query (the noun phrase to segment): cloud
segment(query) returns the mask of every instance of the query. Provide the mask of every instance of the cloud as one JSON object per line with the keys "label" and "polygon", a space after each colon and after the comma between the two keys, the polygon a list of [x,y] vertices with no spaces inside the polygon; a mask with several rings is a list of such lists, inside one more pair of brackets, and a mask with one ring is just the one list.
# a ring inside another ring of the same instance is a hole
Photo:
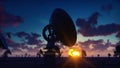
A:
{"label": "cloud", "polygon": [[90,49],[94,49],[95,44],[94,46],[94,44],[90,44],[89,47]]}
{"label": "cloud", "polygon": [[116,44],[116,45],[120,45],[120,41],[119,40]]}
{"label": "cloud", "polygon": [[30,35],[29,34],[23,31],[21,32],[16,33],[14,34],[20,38],[26,37]]}
{"label": "cloud", "polygon": [[118,44],[112,44],[109,40],[108,42],[104,42],[103,39],[96,40],[92,40],[88,39],[88,40],[83,42],[79,42],[77,43],[81,48],[82,49],[86,51],[87,52],[87,56],[91,56],[94,55],[94,56],[98,54],[102,55],[103,56],[107,56],[108,52],[109,53],[113,54],[114,52],[115,46]]}
{"label": "cloud", "polygon": [[[12,51],[10,52],[16,53],[14,52],[19,52],[26,53],[24,52],[31,53],[32,52],[37,53],[39,51],[40,47],[44,45],[43,42],[44,41],[41,41],[40,37],[42,36],[36,33],[27,33],[23,31],[24,32],[11,33],[14,35],[20,38],[21,39],[25,40],[24,41],[19,43],[14,41],[11,39],[7,37],[5,37],[6,41],[8,45],[8,48]],[[32,43],[31,44],[31,42],[32,42]]]}
{"label": "cloud", "polygon": [[120,31],[119,31],[116,36],[117,37],[119,37],[120,39]]}
{"label": "cloud", "polygon": [[[8,47],[12,52],[16,51],[20,51],[21,50],[17,49],[21,47],[21,43],[14,42],[14,41],[8,38],[6,38],[6,41],[8,45]],[[23,46],[24,46],[24,45],[23,44]]]}
{"label": "cloud", "polygon": [[114,48],[116,47],[110,46],[106,49],[109,51],[114,51],[116,49]]}
{"label": "cloud", "polygon": [[44,45],[42,43],[38,45],[31,45],[31,46],[25,43],[19,43],[15,42],[12,40],[8,38],[6,38],[6,40],[8,44],[8,48],[13,52],[35,52],[39,51],[40,47]]}
{"label": "cloud", "polygon": [[4,5],[4,1],[2,0],[0,0],[0,27],[4,27],[13,26],[18,26],[19,23],[23,22],[23,18],[19,16],[11,14],[5,11],[5,9],[3,5]]}
{"label": "cloud", "polygon": [[105,49],[109,46],[102,44],[105,42],[101,39],[97,40],[88,40],[83,42],[79,42],[79,43],[83,49],[92,50],[107,50]]}
{"label": "cloud", "polygon": [[14,34],[16,35],[16,36],[24,40],[25,43],[29,45],[36,45],[34,44],[39,45],[42,43],[42,42],[43,41],[38,38],[42,36],[36,33],[29,33],[23,32],[19,32]]}
{"label": "cloud", "polygon": [[113,44],[110,42],[105,42],[101,39],[97,40],[90,40],[89,38],[89,40],[82,42],[78,42],[77,44],[83,49],[87,52],[87,56],[98,56],[96,55],[100,54],[100,56],[108,56],[108,53],[111,53],[113,56],[115,48],[117,45],[118,44]]}
{"label": "cloud", "polygon": [[76,22],[76,24],[78,28],[78,33],[80,33],[84,36],[88,37],[89,36],[105,36],[109,35],[113,33],[117,33],[116,37],[120,38],[120,24],[110,23],[112,24],[101,25],[97,26],[98,20],[97,22],[99,15],[100,17],[100,13],[96,12],[92,14],[87,20],[85,19],[78,18]]}

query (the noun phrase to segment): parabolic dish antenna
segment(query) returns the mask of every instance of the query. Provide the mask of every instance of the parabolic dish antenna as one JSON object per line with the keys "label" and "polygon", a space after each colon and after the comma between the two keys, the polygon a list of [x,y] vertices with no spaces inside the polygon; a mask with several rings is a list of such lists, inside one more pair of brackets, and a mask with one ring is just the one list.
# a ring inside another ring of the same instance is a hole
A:
{"label": "parabolic dish antenna", "polygon": [[63,43],[64,45],[68,46],[72,46],[76,43],[77,35],[75,27],[73,22],[71,18],[68,14],[68,13],[63,10],[64,9],[58,8],[54,10],[50,18],[50,22],[49,25],[46,26],[43,30],[43,36],[45,39],[45,40],[49,41],[50,38],[46,35],[46,32],[47,28],[49,33],[51,33],[48,35],[53,34],[54,34],[53,37],[54,35],[55,41],[59,41]]}

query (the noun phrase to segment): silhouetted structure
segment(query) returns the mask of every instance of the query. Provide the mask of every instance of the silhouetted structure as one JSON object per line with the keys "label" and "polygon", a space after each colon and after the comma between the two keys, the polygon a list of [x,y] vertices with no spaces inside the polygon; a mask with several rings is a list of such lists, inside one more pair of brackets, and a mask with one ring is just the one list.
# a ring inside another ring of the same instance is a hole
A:
{"label": "silhouetted structure", "polygon": [[115,47],[114,56],[116,57],[120,57],[120,45],[119,45]]}
{"label": "silhouetted structure", "polygon": [[[11,52],[8,47],[8,45],[5,38],[1,32],[0,33],[0,48],[7,50],[3,53],[2,57],[8,57],[8,54],[11,54]],[[7,33],[7,35],[10,39],[11,38],[10,33]]]}
{"label": "silhouetted structure", "polygon": [[[58,53],[58,56],[61,56],[60,49],[59,47],[55,45],[56,44],[54,43],[59,41],[63,43],[64,45],[69,46],[73,46],[76,41],[77,36],[75,35],[77,34],[75,28],[75,27],[71,18],[70,17],[63,9],[58,8],[54,10],[52,14],[50,19],[50,23],[46,26],[44,27],[43,31],[42,35],[43,34],[44,39],[48,42],[45,49],[47,49],[47,53],[46,51],[44,55],[45,57],[47,55],[48,57],[48,53],[52,55],[54,54],[55,56],[55,53]],[[48,34],[47,32],[48,30]]]}
{"label": "silhouetted structure", "polygon": [[100,57],[100,54],[98,54],[97,57]]}
{"label": "silhouetted structure", "polygon": [[111,55],[112,54],[108,53],[108,57],[111,57]]}
{"label": "silhouetted structure", "polygon": [[[44,63],[51,67],[54,66],[55,62],[55,58],[57,58],[61,56],[60,48],[56,45],[55,44],[56,42],[60,42],[65,45],[68,46],[72,46],[74,45],[76,41],[77,35],[75,27],[71,18],[63,9],[58,8],[54,10],[52,14],[50,19],[50,23],[46,26],[44,27],[43,32],[43,34],[42,32],[44,38],[47,42],[47,44],[45,48],[44,49],[48,50],[43,53],[42,52],[41,50],[38,54],[39,56],[39,54],[43,54],[43,55],[45,59],[44,61],[46,62]],[[52,68],[56,68],[54,67],[52,67]]]}
{"label": "silhouetted structure", "polygon": [[24,56],[27,57],[28,55],[26,52]]}
{"label": "silhouetted structure", "polygon": [[87,55],[85,50],[82,50],[82,57],[86,57]]}
{"label": "silhouetted structure", "polygon": [[7,58],[8,56],[8,54],[12,54],[10,50],[6,50],[3,54],[2,57]]}
{"label": "silhouetted structure", "polygon": [[37,51],[37,56],[40,57],[42,57],[44,54],[42,50],[40,49],[38,53]]}

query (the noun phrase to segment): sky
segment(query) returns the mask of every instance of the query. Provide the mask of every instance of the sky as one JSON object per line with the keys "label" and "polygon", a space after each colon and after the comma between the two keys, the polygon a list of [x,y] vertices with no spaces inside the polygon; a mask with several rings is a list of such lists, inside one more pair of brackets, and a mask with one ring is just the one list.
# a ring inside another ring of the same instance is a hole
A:
{"label": "sky", "polygon": [[49,22],[50,17],[55,8],[61,8],[65,10],[71,17],[73,21],[76,28],[77,34],[77,39],[76,44],[79,44],[79,46],[87,51],[88,51],[92,52],[87,54],[90,56],[94,54],[98,54],[96,53],[104,49],[105,53],[112,53],[115,46],[120,43],[120,13],[119,15],[120,9],[120,1],[118,0],[4,0],[0,0],[0,30],[4,33],[10,32],[12,37],[11,39],[7,39],[7,40],[11,45],[8,46],[14,51],[17,52],[23,51],[28,52],[32,47],[33,51],[31,52],[37,51],[38,48],[42,45],[46,44],[46,40],[42,37],[42,31],[43,29]]}

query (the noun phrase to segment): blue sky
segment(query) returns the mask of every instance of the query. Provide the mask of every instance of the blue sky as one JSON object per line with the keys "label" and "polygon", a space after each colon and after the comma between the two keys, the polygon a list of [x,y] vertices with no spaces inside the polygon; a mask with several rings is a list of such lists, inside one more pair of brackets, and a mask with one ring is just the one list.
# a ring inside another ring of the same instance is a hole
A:
{"label": "blue sky", "polygon": [[[119,6],[120,6],[118,1],[117,3],[117,0],[86,0],[55,0],[24,0],[6,0],[5,3],[5,8],[6,12],[10,13],[11,14],[21,16],[24,20],[24,22],[19,24],[17,27],[12,27],[12,26],[5,28],[3,28],[5,32],[13,32],[13,33],[21,31],[29,32],[36,32],[40,34],[42,33],[42,29],[45,28],[43,27],[49,23],[49,19],[52,13],[55,8],[61,8],[68,12],[68,13],[72,18],[75,24],[77,18],[82,18],[86,19],[90,16],[95,12],[99,12],[101,14],[99,18],[98,17],[98,22],[97,26],[102,25],[113,23],[119,24],[120,22],[120,18],[118,13],[120,10]],[[106,39],[104,36],[86,37],[79,35],[78,35],[78,41],[84,41],[90,38],[91,39],[103,39],[105,38],[105,40],[110,39],[111,42],[114,43],[118,42],[118,40],[115,36],[115,34],[113,34],[106,37]],[[107,4],[112,4],[112,9],[106,11],[101,9],[102,5],[103,6]],[[84,39],[79,39],[79,38],[83,37],[82,38]],[[78,29],[76,26],[76,30]]]}

